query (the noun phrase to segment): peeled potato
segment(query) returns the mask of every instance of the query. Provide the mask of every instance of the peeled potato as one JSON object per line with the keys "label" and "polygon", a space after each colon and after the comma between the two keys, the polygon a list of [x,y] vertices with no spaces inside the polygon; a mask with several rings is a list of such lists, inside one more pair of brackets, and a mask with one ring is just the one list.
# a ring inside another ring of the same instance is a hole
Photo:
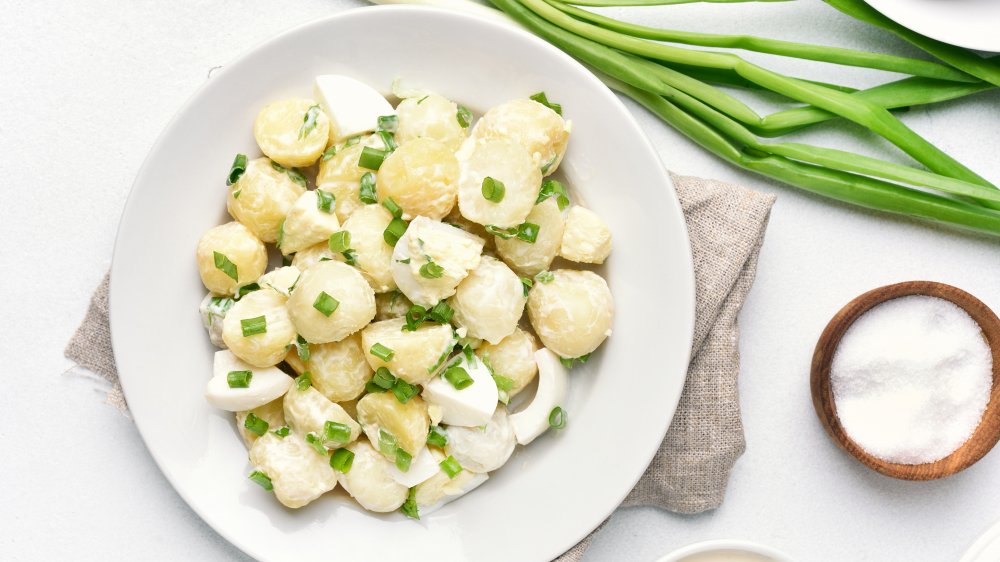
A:
{"label": "peeled potato", "polygon": [[366,394],[357,404],[358,420],[372,444],[378,447],[381,429],[395,437],[399,447],[415,457],[425,445],[429,426],[429,421],[426,403],[417,395],[404,404],[398,401],[392,392]]}
{"label": "peeled potato", "polygon": [[326,492],[336,488],[337,477],[326,455],[319,454],[296,433],[281,437],[269,432],[256,440],[250,450],[249,459],[251,464],[270,478],[277,501],[290,508],[299,508],[311,502]]}
{"label": "peeled potato", "polygon": [[320,243],[326,242],[332,234],[340,229],[340,224],[331,205],[331,210],[327,212],[319,208],[319,197],[315,191],[306,191],[296,201],[289,210],[281,227],[278,246],[282,253],[286,255],[291,254]]}
{"label": "peeled potato", "polygon": [[381,513],[395,511],[406,501],[409,489],[393,480],[390,470],[394,466],[380,454],[365,440],[358,440],[346,448],[355,454],[350,472],[337,474],[337,479],[344,488],[362,507],[368,510]]}
{"label": "peeled potato", "polygon": [[517,327],[514,332],[496,344],[485,343],[476,350],[476,355],[489,364],[495,374],[509,378],[513,381],[513,385],[508,394],[513,397],[529,384],[534,379],[538,372],[534,354],[538,347],[534,337],[529,333]]}
{"label": "peeled potato", "polygon": [[514,332],[523,313],[526,299],[520,278],[504,263],[488,256],[483,256],[477,268],[470,273],[458,286],[455,294],[449,301],[454,311],[454,320],[457,325],[467,328],[469,337],[486,340],[491,343],[497,343]]}
{"label": "peeled potato", "polygon": [[[375,317],[375,306],[374,293],[370,286],[356,269],[338,261],[323,261],[311,266],[303,272],[296,287],[288,301],[288,313],[297,332],[310,343],[323,343],[339,341],[367,325]],[[316,307],[330,298],[337,302],[335,309],[328,317]]]}
{"label": "peeled potato", "polygon": [[321,344],[309,344],[309,359],[303,363],[295,349],[290,350],[285,360],[297,373],[310,372],[313,386],[328,399],[334,402],[342,402],[354,399],[363,394],[365,383],[372,377],[372,370],[365,358],[366,353],[362,350],[360,334],[354,334],[340,341]]}
{"label": "peeled potato", "polygon": [[[343,229],[351,233],[351,248],[355,250],[356,266],[375,292],[380,293],[396,289],[396,285],[391,272],[391,264],[393,247],[385,242],[384,231],[394,217],[382,205],[367,205],[356,210],[344,223]],[[344,259],[342,255],[334,259]]]}
{"label": "peeled potato", "polygon": [[[310,386],[300,391],[294,384],[285,395],[283,401],[284,416],[291,428],[303,436],[309,433],[313,434],[331,448],[341,447],[357,439],[361,433],[361,426],[340,406],[330,401],[317,390]],[[327,441],[325,434],[325,425],[327,421],[343,424],[350,428],[350,439],[345,442],[339,442]]]}
{"label": "peeled potato", "polygon": [[[200,239],[196,251],[197,264],[202,282],[209,291],[217,295],[233,295],[239,286],[248,284],[258,279],[266,271],[267,261],[266,247],[248,228],[238,222],[230,222],[209,229]],[[216,253],[221,254],[234,266],[236,279],[229,275],[229,266],[223,261],[220,268],[216,266]]]}
{"label": "peeled potato", "polygon": [[602,264],[610,253],[612,248],[612,238],[611,231],[598,215],[592,211],[579,206],[574,206],[570,210],[566,219],[566,226],[559,254],[568,260],[583,263]]}
{"label": "peeled potato", "polygon": [[558,167],[565,152],[570,130],[570,124],[548,107],[529,99],[516,99],[490,109],[477,123],[471,136],[477,142],[492,140],[506,140],[524,147],[528,150],[536,167],[545,175],[553,173]]}
{"label": "peeled potato", "polygon": [[396,137],[397,143],[404,144],[419,138],[428,138],[436,140],[444,144],[452,151],[457,150],[467,135],[467,129],[460,124],[457,117],[458,106],[453,102],[435,94],[425,96],[404,99],[397,107],[398,123]]}
{"label": "peeled potato", "polygon": [[258,114],[254,123],[254,136],[262,152],[271,159],[286,167],[301,167],[313,165],[326,148],[330,133],[330,120],[313,99],[288,99],[271,103],[263,108]]}
{"label": "peeled potato", "polygon": [[525,221],[526,222],[538,225],[538,234],[533,244],[514,237],[506,240],[496,237],[495,241],[498,254],[516,273],[527,277],[531,277],[549,268],[558,252],[564,235],[564,219],[556,201],[551,197],[534,206]]}
{"label": "peeled potato", "polygon": [[276,243],[282,223],[296,201],[306,190],[304,183],[300,184],[293,180],[285,170],[276,169],[268,158],[258,158],[248,162],[246,170],[235,184],[231,185],[227,201],[227,207],[230,215],[246,226],[263,242]]}
{"label": "peeled potato", "polygon": [[[267,367],[275,365],[283,359],[287,352],[286,348],[294,340],[296,333],[285,306],[286,298],[275,290],[259,290],[247,294],[234,304],[223,321],[223,340],[235,356],[256,367]],[[266,332],[244,335],[244,320],[250,328],[250,321],[262,316],[265,318],[264,325]]]}
{"label": "peeled potato", "polygon": [[376,315],[375,320],[379,321],[403,317],[413,304],[400,291],[396,290],[376,295]]}
{"label": "peeled potato", "polygon": [[292,266],[302,271],[304,271],[317,263],[333,260],[336,256],[329,248],[329,244],[325,241],[295,253],[292,262]]}
{"label": "peeled potato", "polygon": [[378,196],[380,201],[390,197],[403,209],[403,219],[410,220],[418,215],[438,220],[447,215],[454,205],[458,188],[459,166],[453,150],[441,142],[428,138],[414,139],[400,146],[386,158],[379,169],[377,187]]}
{"label": "peeled potato", "polygon": [[236,412],[236,422],[238,430],[243,438],[248,449],[260,436],[246,428],[245,423],[248,416],[251,413],[268,423],[267,431],[273,431],[285,425],[285,420],[283,406],[283,400],[280,398],[248,411],[244,411]]}
{"label": "peeled potato", "polygon": [[338,218],[342,223],[356,210],[366,204],[359,199],[359,191],[361,176],[370,171],[357,165],[362,151],[365,146],[381,149],[385,148],[378,136],[371,135],[360,139],[351,145],[341,144],[336,147],[335,152],[328,157],[326,153],[320,160],[316,180],[317,188],[333,193],[336,198],[336,213]]}
{"label": "peeled potato", "polygon": [[528,312],[530,321],[545,347],[563,358],[576,358],[593,352],[611,333],[613,310],[613,298],[605,280],[593,272],[560,269],[552,272],[553,278],[549,283],[537,282],[530,291],[528,301]]}
{"label": "peeled potato", "polygon": [[[520,145],[501,140],[488,140],[477,145],[469,157],[461,162],[461,174],[458,190],[458,200],[461,213],[468,220],[484,225],[492,225],[503,228],[511,228],[523,223],[535,204],[541,184],[542,175],[528,151]],[[496,203],[483,195],[483,184],[486,177],[503,182],[504,192],[502,199]]]}
{"label": "peeled potato", "polygon": [[[396,376],[412,384],[423,384],[432,377],[436,369],[451,350],[455,343],[451,325],[425,323],[414,331],[404,331],[405,319],[397,318],[373,323],[363,329],[361,333],[362,347],[365,352],[365,357],[372,369],[377,369],[384,366]],[[370,350],[377,342],[394,351],[391,361],[385,361],[371,354]]]}

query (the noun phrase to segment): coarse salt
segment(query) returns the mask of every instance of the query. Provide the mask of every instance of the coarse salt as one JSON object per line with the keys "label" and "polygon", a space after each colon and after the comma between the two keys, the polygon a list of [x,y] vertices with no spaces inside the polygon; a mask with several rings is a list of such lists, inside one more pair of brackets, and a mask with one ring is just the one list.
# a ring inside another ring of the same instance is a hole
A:
{"label": "coarse salt", "polygon": [[830,375],[838,417],[846,433],[868,453],[885,461],[906,464],[919,464],[937,461],[954,452],[973,434],[989,401],[992,381],[992,355],[980,327],[962,308],[947,300],[926,296],[905,296],[877,305],[857,319],[843,336],[833,358]]}

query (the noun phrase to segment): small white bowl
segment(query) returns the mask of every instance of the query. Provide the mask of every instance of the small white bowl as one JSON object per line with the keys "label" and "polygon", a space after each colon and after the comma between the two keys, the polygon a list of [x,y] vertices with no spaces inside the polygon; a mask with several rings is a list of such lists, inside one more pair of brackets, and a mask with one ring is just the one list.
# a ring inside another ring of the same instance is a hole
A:
{"label": "small white bowl", "polygon": [[657,560],[656,562],[684,562],[686,558],[698,554],[717,553],[733,553],[755,555],[763,558],[770,562],[795,562],[790,556],[770,547],[748,541],[723,539],[704,541],[688,545],[672,552]]}

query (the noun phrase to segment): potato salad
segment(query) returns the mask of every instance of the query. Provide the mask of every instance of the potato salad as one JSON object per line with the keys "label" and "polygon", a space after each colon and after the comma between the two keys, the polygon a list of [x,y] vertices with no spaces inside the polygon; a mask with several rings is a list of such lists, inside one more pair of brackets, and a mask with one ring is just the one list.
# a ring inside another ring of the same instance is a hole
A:
{"label": "potato salad", "polygon": [[290,509],[302,507],[340,486],[361,506],[376,513],[397,511],[416,519],[478,487],[509,460],[518,445],[528,445],[546,431],[565,427],[570,417],[565,404],[571,366],[586,361],[611,333],[614,303],[607,283],[591,266],[605,262],[612,249],[611,231],[594,211],[571,202],[568,188],[556,178],[572,130],[559,105],[540,93],[494,106],[477,120],[469,109],[435,93],[396,88],[390,100],[371,87],[344,75],[317,76],[312,98],[277,99],[260,110],[252,126],[259,154],[236,154],[227,179],[226,207],[232,220],[207,230],[198,243],[195,258],[207,293],[199,309],[216,353],[205,395],[211,406],[235,413],[236,426],[249,451],[249,478]]}

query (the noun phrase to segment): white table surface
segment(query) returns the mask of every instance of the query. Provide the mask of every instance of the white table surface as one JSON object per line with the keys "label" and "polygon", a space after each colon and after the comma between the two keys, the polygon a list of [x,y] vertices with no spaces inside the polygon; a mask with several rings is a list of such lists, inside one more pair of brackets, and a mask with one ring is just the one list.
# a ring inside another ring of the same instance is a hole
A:
{"label": "white table surface", "polygon": [[[9,0],[0,4],[0,283],[6,297],[0,327],[0,350],[7,366],[0,403],[0,560],[246,560],[245,556],[210,529],[181,500],[158,471],[130,420],[104,402],[105,384],[70,373],[62,348],[85,312],[90,293],[108,267],[120,209],[145,154],[166,122],[214,68],[281,30],[361,3],[357,0],[243,1],[200,2]],[[715,538],[747,538],[777,547],[804,561],[955,561],[974,539],[1000,517],[1000,452],[951,479],[927,483],[896,482],[867,470],[834,447],[817,422],[809,396],[808,369],[815,340],[833,312],[857,294],[881,284],[928,278],[961,286],[1000,311],[998,242],[865,212],[795,191],[721,163],[630,103],[669,167],[678,172],[720,178],[778,194],[754,289],[741,315],[743,363],[739,380],[748,451],[735,465],[725,505],[713,512],[689,518],[647,508],[619,511],[594,543],[587,560],[646,561],[689,542]],[[681,28],[728,31],[751,30],[759,35],[880,49],[909,50],[884,34],[844,18],[816,0],[783,4],[630,9],[633,19]],[[906,114],[905,122],[985,176],[1000,182],[1000,96],[993,93]],[[825,65],[769,62],[790,74],[821,66],[808,77],[866,85],[881,75]],[[852,139],[855,127],[842,126],[809,136],[814,142],[861,148],[898,158],[889,146]]]}

